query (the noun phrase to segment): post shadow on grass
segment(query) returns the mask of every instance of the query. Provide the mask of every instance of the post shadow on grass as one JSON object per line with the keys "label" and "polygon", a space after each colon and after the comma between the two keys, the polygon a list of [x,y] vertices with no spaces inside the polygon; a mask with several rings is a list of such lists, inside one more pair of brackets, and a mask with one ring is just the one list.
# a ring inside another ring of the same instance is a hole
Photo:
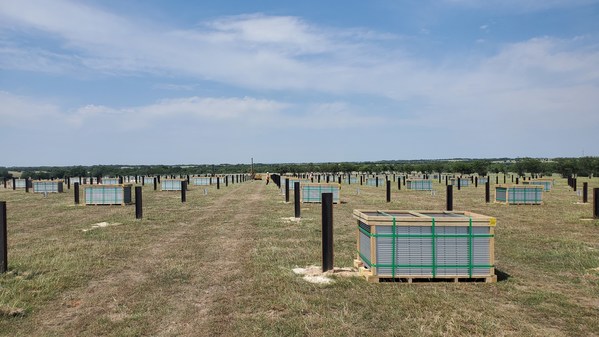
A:
{"label": "post shadow on grass", "polygon": [[496,268],[495,270],[495,274],[497,277],[497,282],[501,282],[506,281],[510,278],[511,278],[511,275],[501,270]]}

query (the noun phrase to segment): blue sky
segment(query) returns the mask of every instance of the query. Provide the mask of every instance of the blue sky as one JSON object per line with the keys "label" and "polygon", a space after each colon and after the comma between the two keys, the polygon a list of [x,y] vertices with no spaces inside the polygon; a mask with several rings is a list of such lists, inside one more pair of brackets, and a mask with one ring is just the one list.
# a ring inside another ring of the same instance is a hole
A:
{"label": "blue sky", "polygon": [[251,160],[267,163],[288,162],[355,161],[468,157],[543,157],[599,155],[599,0],[502,0],[378,1],[42,1],[1,1],[0,7],[0,166],[43,165],[241,163]]}

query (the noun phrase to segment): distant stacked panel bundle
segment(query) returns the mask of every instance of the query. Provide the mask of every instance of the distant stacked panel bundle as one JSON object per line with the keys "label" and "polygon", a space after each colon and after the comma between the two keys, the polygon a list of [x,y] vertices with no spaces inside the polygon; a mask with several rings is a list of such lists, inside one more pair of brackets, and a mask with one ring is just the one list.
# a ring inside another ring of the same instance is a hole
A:
{"label": "distant stacked panel bundle", "polygon": [[357,177],[353,176],[349,176],[342,180],[343,181],[346,183],[352,184],[356,184],[360,182],[359,181]]}
{"label": "distant stacked panel bundle", "polygon": [[151,177],[145,176],[141,179],[143,179],[143,183],[144,185],[147,184],[153,184],[154,182],[155,177]]}
{"label": "distant stacked panel bundle", "polygon": [[[285,179],[289,180],[289,188],[290,190],[294,190],[294,183],[296,182],[300,182],[300,188],[301,186],[301,185],[306,183],[310,183],[310,181],[308,180],[298,178],[290,177],[285,177]],[[284,180],[282,180],[282,185],[284,188]]]}
{"label": "distant stacked panel bundle", "polygon": [[119,184],[119,179],[117,178],[102,178],[101,183],[104,185],[115,185]]}
{"label": "distant stacked panel bundle", "polygon": [[[369,177],[371,178],[367,178],[364,184],[368,186],[377,186],[377,177]],[[386,182],[384,177],[378,177],[378,186],[385,186]]]}
{"label": "distant stacked panel bundle", "polygon": [[132,196],[132,184],[121,184],[117,185],[84,185],[84,199],[86,205],[123,205],[130,204],[132,201],[131,194]]}
{"label": "distant stacked panel bundle", "polygon": [[495,202],[499,203],[514,204],[527,204],[538,205],[542,204],[543,191],[544,187],[540,185],[497,185],[495,189]]}
{"label": "distant stacked panel bundle", "polygon": [[460,187],[466,187],[470,185],[470,180],[471,179],[462,177],[463,178],[451,178],[450,180],[452,185],[453,185],[457,186],[458,182],[457,183],[457,179],[460,179]]}
{"label": "distant stacked panel bundle", "polygon": [[545,192],[551,191],[553,184],[553,179],[532,179],[534,180],[522,181],[523,186],[524,185],[538,185],[543,186]]}
{"label": "distant stacked panel bundle", "polygon": [[432,190],[432,181],[430,180],[418,179],[409,179],[407,180],[406,181],[406,185],[407,189],[412,190],[421,190],[428,191]]}
{"label": "distant stacked panel bundle", "polygon": [[371,281],[377,281],[381,278],[429,279],[434,278],[466,279],[481,278],[488,282],[496,281],[494,266],[494,230],[496,223],[495,218],[468,212],[426,211],[398,211],[354,210],[353,215],[357,222],[358,240],[357,244],[358,256],[356,262],[361,274]]}
{"label": "distant stacked panel bundle", "polygon": [[27,180],[25,179],[15,179],[15,188],[21,188],[25,189],[26,188]]}
{"label": "distant stacked panel bundle", "polygon": [[488,178],[486,177],[478,177],[478,184],[486,184],[488,180]]}
{"label": "distant stacked panel bundle", "polygon": [[333,193],[333,203],[340,203],[340,185],[336,183],[320,183],[300,183],[301,197],[301,202],[312,203],[322,203],[322,193]]}
{"label": "distant stacked panel bundle", "polygon": [[34,193],[62,193],[63,191],[63,182],[61,181],[55,181],[45,180],[43,181],[33,181],[33,189]]}
{"label": "distant stacked panel bundle", "polygon": [[212,184],[212,178],[210,177],[195,177],[191,178],[191,183],[196,186],[208,186]]}
{"label": "distant stacked panel bundle", "polygon": [[183,179],[162,179],[161,182],[161,190],[164,191],[181,191]]}
{"label": "distant stacked panel bundle", "polygon": [[80,183],[79,184],[81,185],[82,184],[81,177],[70,177],[69,179],[68,177],[70,184]]}

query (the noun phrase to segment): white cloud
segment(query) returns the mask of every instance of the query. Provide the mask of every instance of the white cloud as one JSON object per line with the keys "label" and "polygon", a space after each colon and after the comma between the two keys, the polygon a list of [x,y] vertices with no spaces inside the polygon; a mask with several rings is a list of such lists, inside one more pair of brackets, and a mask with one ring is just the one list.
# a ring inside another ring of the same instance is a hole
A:
{"label": "white cloud", "polygon": [[288,106],[287,104],[270,100],[257,99],[248,97],[238,98],[195,97],[165,99],[149,105],[119,108],[94,105],[88,105],[77,109],[68,119],[71,124],[76,126],[104,124],[114,120],[118,120],[115,126],[126,129],[154,128],[168,122],[185,123],[198,123],[231,122],[238,124],[261,124],[274,117]]}
{"label": "white cloud", "polygon": [[40,102],[31,99],[27,97],[12,94],[4,91],[0,91],[0,120],[2,125],[24,129],[31,127],[38,127],[42,125],[49,125],[63,117],[58,106],[50,103]]}
{"label": "white cloud", "polygon": [[[456,60],[448,59],[432,62],[404,51],[401,37],[364,29],[339,29],[317,26],[297,17],[256,14],[218,18],[191,29],[167,27],[114,14],[79,3],[56,0],[51,5],[43,1],[21,1],[5,2],[0,5],[0,28],[5,32],[0,50],[0,66],[12,69],[50,69],[72,73],[79,67],[117,75],[146,73],[176,75],[223,83],[248,89],[279,93],[302,91],[348,96],[361,95],[371,100],[390,99],[410,117],[400,121],[404,124],[461,126],[461,119],[471,119],[484,123],[501,121],[497,114],[518,117],[524,125],[534,125],[538,115],[552,115],[554,127],[560,124],[557,115],[565,110],[596,123],[596,114],[590,108],[599,96],[599,48],[586,37],[576,37],[571,40],[540,37],[501,46],[496,54],[491,56],[473,55]],[[334,103],[315,104],[283,103],[275,99],[191,97],[170,99],[129,108],[93,106],[76,109],[71,121],[77,124],[117,113],[132,125],[139,126],[141,121],[169,116],[250,122],[291,116],[283,120],[312,128],[310,119],[323,119],[331,127],[375,123],[399,118],[392,114],[366,110],[365,106],[353,106],[336,97],[323,99]],[[19,37],[39,37],[40,35],[60,42],[53,48],[43,49],[19,43]],[[465,6],[486,6],[482,1],[452,1]],[[566,1],[548,1],[543,6],[566,6]],[[541,6],[541,1],[523,1],[522,7]],[[20,32],[7,42],[8,32]],[[581,6],[590,2],[581,0],[574,3]],[[506,5],[516,6],[516,1],[508,1]],[[496,0],[487,6],[499,5]]]}

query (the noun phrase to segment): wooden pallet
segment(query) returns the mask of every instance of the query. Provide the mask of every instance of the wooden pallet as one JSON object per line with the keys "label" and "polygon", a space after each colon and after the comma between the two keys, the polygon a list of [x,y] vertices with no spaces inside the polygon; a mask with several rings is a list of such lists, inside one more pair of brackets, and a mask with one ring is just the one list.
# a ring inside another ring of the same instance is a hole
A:
{"label": "wooden pallet", "polygon": [[438,276],[434,278],[424,276],[402,275],[396,275],[395,277],[389,276],[383,276],[375,275],[371,269],[366,268],[361,260],[357,259],[354,262],[354,267],[358,269],[359,274],[365,278],[367,282],[371,283],[392,282],[402,283],[447,282],[452,282],[456,283],[461,282],[470,282],[493,283],[497,282],[497,275],[491,275],[484,277],[472,277],[472,278],[461,276]]}

